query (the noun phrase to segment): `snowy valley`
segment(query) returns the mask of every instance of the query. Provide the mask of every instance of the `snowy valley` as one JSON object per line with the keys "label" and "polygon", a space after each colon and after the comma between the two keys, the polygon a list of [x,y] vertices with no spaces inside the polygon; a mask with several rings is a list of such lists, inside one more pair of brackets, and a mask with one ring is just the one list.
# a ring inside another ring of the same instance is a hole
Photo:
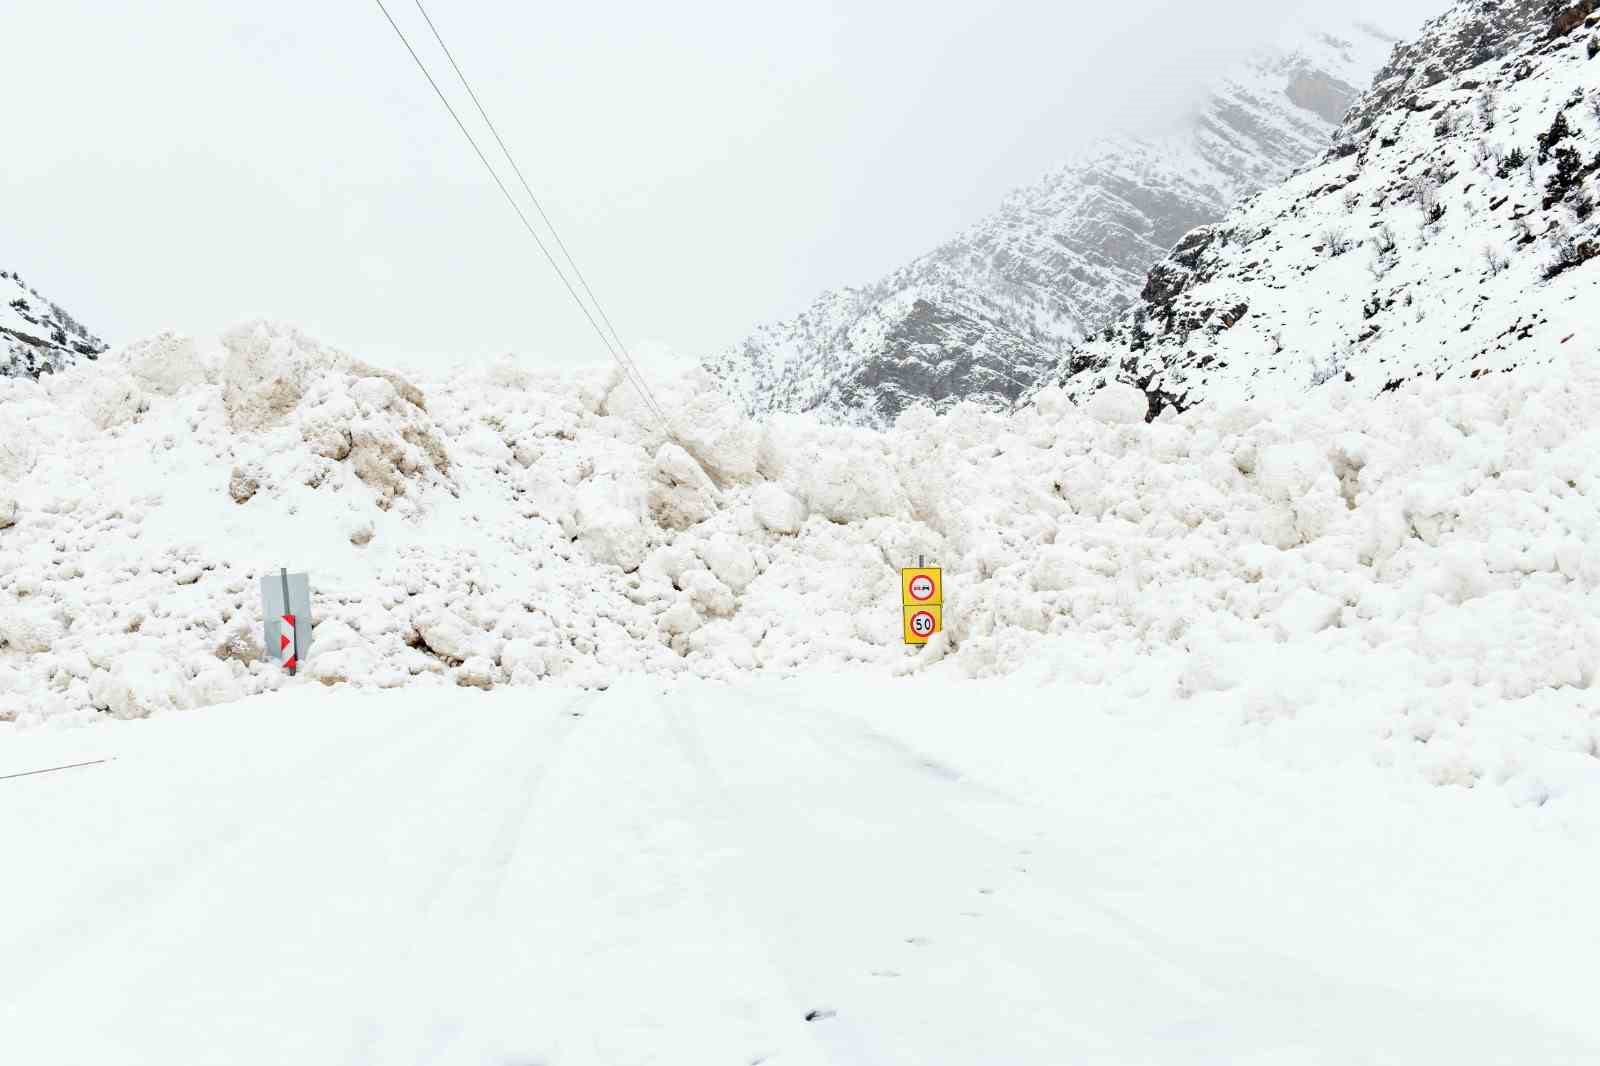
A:
{"label": "snowy valley", "polygon": [[[1129,1066],[1586,1065],[1600,1061],[1591,979],[1600,848],[1600,156],[1600,15],[1593,4],[1459,0],[1383,62],[1372,41],[1269,61],[1228,84],[1273,116],[1267,141],[1234,142],[1221,101],[1182,144],[1113,147],[1013,198],[992,220],[871,290],[843,292],[707,367],[651,381],[660,413],[612,366],[562,372],[525,358],[380,366],[285,322],[252,318],[217,336],[165,332],[108,349],[11,275],[10,372],[0,375],[0,843],[0,1062],[329,1063]],[[264,654],[259,580],[283,568],[311,575],[313,638],[294,677]],[[921,649],[902,643],[900,567],[942,566],[944,629]],[[1131,244],[1099,239],[1146,193]]]}

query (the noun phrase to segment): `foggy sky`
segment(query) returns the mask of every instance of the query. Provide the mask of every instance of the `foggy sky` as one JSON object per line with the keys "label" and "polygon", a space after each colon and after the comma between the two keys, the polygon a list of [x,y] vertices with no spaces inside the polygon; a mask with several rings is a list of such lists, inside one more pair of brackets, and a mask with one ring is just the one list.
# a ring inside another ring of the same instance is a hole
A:
{"label": "foggy sky", "polygon": [[[628,343],[660,342],[695,356],[736,341],[754,325],[799,310],[824,288],[867,282],[939,243],[1102,132],[1151,129],[1181,112],[1209,70],[1276,32],[1295,10],[1276,0],[1144,4],[858,0],[849,3],[615,2],[510,5],[503,0],[432,0],[428,8]],[[268,6],[177,0],[141,5],[0,0],[8,41],[0,72],[7,107],[0,140],[0,260],[113,344],[166,328],[205,333],[250,315],[271,314],[372,358],[477,358],[511,350],[566,363],[605,356],[371,0],[281,0]],[[1403,36],[1448,0],[1303,4],[1323,17],[1365,17]],[[411,0],[384,0],[449,91],[455,87]]]}

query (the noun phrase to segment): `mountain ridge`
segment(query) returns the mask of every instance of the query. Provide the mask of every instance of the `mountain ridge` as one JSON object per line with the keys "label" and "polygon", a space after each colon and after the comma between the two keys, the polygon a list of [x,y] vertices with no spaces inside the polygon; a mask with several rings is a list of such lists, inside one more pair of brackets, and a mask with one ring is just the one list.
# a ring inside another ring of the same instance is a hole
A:
{"label": "mountain ridge", "polygon": [[1600,18],[1593,5],[1460,1],[1395,54],[1321,161],[1276,188],[1248,199],[1219,223],[1195,229],[1150,273],[1139,301],[1073,353],[1057,379],[1070,399],[1081,400],[1116,380],[1144,390],[1152,417],[1205,402],[1289,395],[1337,380],[1375,396],[1425,376],[1496,374],[1594,349],[1600,340],[1593,311],[1600,228]]}
{"label": "mountain ridge", "polygon": [[747,413],[759,416],[785,411],[811,411],[830,421],[884,427],[909,406],[927,403],[939,411],[964,400],[1006,408],[1051,374],[1073,344],[1136,298],[1148,268],[1195,226],[1219,217],[1242,194],[1269,185],[1315,157],[1395,41],[1371,26],[1358,25],[1347,32],[1300,31],[1294,41],[1258,51],[1222,77],[1188,122],[1163,136],[1102,138],[1032,183],[1012,191],[993,214],[872,285],[828,291],[797,316],[759,328],[749,338],[706,361],[707,367]]}
{"label": "mountain ridge", "polygon": [[62,307],[47,299],[25,283],[17,272],[0,271],[0,377],[26,377],[37,379],[42,373],[53,373],[82,359],[96,360],[108,347]]}

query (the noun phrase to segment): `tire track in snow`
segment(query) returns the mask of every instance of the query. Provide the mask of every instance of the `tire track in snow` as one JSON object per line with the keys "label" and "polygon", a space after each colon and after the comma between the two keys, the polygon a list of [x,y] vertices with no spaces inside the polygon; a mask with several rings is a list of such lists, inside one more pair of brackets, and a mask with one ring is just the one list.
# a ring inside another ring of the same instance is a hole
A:
{"label": "tire track in snow", "polygon": [[[772,1061],[795,1062],[797,1053],[822,1065],[835,1063],[820,1035],[807,1024],[815,1019],[814,1004],[809,1003],[788,965],[784,961],[765,922],[759,921],[746,900],[748,884],[734,871],[734,887],[719,886],[716,891],[723,910],[738,916],[739,924],[749,931],[776,984],[786,995],[778,1031],[772,1034],[771,1045],[751,1057],[752,1066]],[[656,694],[655,703],[662,721],[686,762],[693,770],[697,790],[714,801],[705,808],[722,812],[723,817],[702,820],[700,832],[707,845],[716,845],[718,853],[726,853],[731,842],[716,828],[743,809],[708,756],[700,732],[678,700]]]}
{"label": "tire track in snow", "polygon": [[529,761],[516,790],[516,800],[503,813],[487,854],[488,871],[476,895],[476,909],[479,913],[496,911],[508,872],[524,836],[526,823],[541,787],[559,761],[571,737],[599,698],[599,692],[583,692],[558,710],[553,728],[542,726],[532,729],[522,744],[513,747],[512,764],[542,737],[548,742],[537,747],[534,757]]}
{"label": "tire track in snow", "polygon": [[[1037,944],[1059,941],[1058,956],[1069,958],[1086,935],[1097,954],[1112,953],[1125,973],[1137,969],[1181,1000],[1215,1003],[1226,997],[1207,974],[1173,957],[1160,940],[1137,923],[1072,888],[1072,877],[1042,877],[1017,869],[1028,844],[1047,836],[1048,812],[976,781],[902,743],[836,714],[777,699],[767,706],[745,708],[739,735],[759,736],[773,754],[774,764],[808,765],[811,788],[795,802],[869,812],[888,828],[885,847],[899,853],[870,859],[874,875],[903,881],[903,898],[920,902],[921,919],[911,917],[916,908],[864,900],[865,909],[877,904],[875,939],[892,962],[824,975],[840,993],[819,994],[836,1013],[825,1029],[831,1062],[918,1062],[901,1044],[906,1025],[876,1029],[859,1013],[875,998],[861,980],[926,982],[934,971],[968,973],[968,994],[980,998],[990,994],[984,974],[1016,976],[1019,960],[1037,954]],[[774,825],[754,825],[738,791],[718,775],[736,829],[746,841],[774,837]],[[834,844],[812,819],[794,817],[776,834],[791,840],[811,836],[822,855]],[[745,896],[753,900],[778,897],[788,887],[759,871],[747,871]],[[724,765],[734,767],[762,762],[747,743],[723,743]],[[1050,916],[1065,903],[1080,913],[1064,923]],[[1087,1027],[1078,1035],[1083,1049],[1092,1053],[1097,1043]],[[948,1061],[990,1061],[983,1052],[964,1057],[947,1050]],[[938,826],[937,837],[918,837],[919,828]],[[1081,986],[1082,975],[1056,973]],[[921,1027],[941,1026],[941,1019],[926,1018]],[[1051,1020],[1060,1028],[1073,1028],[1060,1016]],[[841,865],[848,869],[849,853],[840,849]],[[902,925],[899,936],[885,931]]]}

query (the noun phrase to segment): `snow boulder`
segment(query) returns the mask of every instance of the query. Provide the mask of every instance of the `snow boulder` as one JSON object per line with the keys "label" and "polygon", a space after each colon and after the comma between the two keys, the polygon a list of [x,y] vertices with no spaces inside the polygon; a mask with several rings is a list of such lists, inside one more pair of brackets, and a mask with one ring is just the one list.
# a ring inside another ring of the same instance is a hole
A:
{"label": "snow boulder", "polygon": [[783,535],[797,534],[803,526],[806,518],[806,509],[803,503],[780,486],[773,483],[763,483],[756,488],[752,495],[751,503],[754,516],[761,527],[771,532]]}
{"label": "snow boulder", "polygon": [[379,509],[388,509],[397,497],[408,495],[411,483],[429,484],[441,482],[450,469],[449,455],[436,425],[426,411],[423,394],[399,375],[378,371],[355,360],[341,359],[338,369],[321,375],[303,388],[297,417],[301,436],[314,454],[347,465],[350,471],[377,493]]}
{"label": "snow boulder", "polygon": [[709,569],[720,581],[735,593],[741,593],[757,576],[757,565],[751,552],[740,540],[726,533],[718,533],[700,547],[699,553]]}
{"label": "snow boulder", "polygon": [[266,321],[252,321],[237,326],[222,335],[222,344],[227,353],[220,370],[224,405],[231,429],[248,432],[263,430],[281,421],[298,405],[314,372],[331,368],[337,360],[337,355],[295,329]]}
{"label": "snow boulder", "polygon": [[1141,390],[1119,381],[1113,381],[1096,392],[1085,406],[1090,417],[1099,422],[1110,425],[1137,425],[1145,423],[1150,409],[1147,397]]}
{"label": "snow boulder", "polygon": [[202,358],[193,338],[170,331],[164,331],[153,336],[134,341],[119,351],[108,361],[122,365],[140,386],[157,395],[172,396],[188,385],[205,385],[213,376],[212,370]]}
{"label": "snow boulder", "polygon": [[1325,450],[1310,442],[1272,445],[1259,451],[1254,466],[1254,476],[1263,495],[1278,506],[1263,532],[1264,540],[1286,550],[1316,539],[1324,534],[1346,508],[1332,464]]}
{"label": "snow boulder", "polygon": [[474,655],[476,651],[475,641],[471,629],[462,619],[447,611],[438,611],[416,621],[415,633],[427,650],[440,658],[456,663],[463,662]]}
{"label": "snow boulder", "polygon": [[530,639],[520,638],[507,641],[501,651],[499,658],[500,667],[509,675],[512,684],[527,684],[548,674],[547,650]]}
{"label": "snow boulder", "polygon": [[152,714],[186,707],[183,678],[178,669],[169,659],[150,652],[127,652],[117,657],[109,669],[95,671],[88,681],[89,699],[94,706],[120,719],[146,718]]}
{"label": "snow boulder", "polygon": [[866,430],[838,431],[826,448],[816,448],[802,468],[791,473],[799,483],[800,495],[810,510],[840,525],[880,517],[904,518],[910,515],[909,500],[880,441]]}
{"label": "snow boulder", "polygon": [[9,529],[17,524],[20,509],[17,501],[14,497],[0,495],[0,530]]}
{"label": "snow boulder", "polygon": [[748,483],[756,478],[761,438],[757,426],[740,415],[709,375],[704,370],[697,370],[680,380],[680,384],[688,387],[686,395],[672,408],[670,419],[676,437],[712,476],[723,483]]}
{"label": "snow boulder", "polygon": [[455,672],[455,682],[458,687],[472,687],[484,690],[493,689],[495,678],[494,664],[485,656],[474,656],[463,663]]}
{"label": "snow boulder", "polygon": [[107,430],[129,423],[149,409],[149,402],[133,378],[127,374],[113,372],[90,378],[82,394],[81,407],[84,415],[97,429]]}
{"label": "snow boulder", "polygon": [[241,466],[235,466],[231,472],[228,485],[229,496],[237,504],[244,504],[254,497],[261,487],[260,472],[258,468]]}
{"label": "snow boulder", "polygon": [[717,490],[698,462],[682,447],[669,442],[658,448],[654,462],[654,479],[649,492],[648,506],[657,523],[665,528],[681,531],[706,520],[717,512]]}
{"label": "snow boulder", "polygon": [[42,607],[26,606],[19,604],[0,604],[0,646],[24,654],[41,654],[49,652],[62,635],[62,626],[49,611]]}
{"label": "snow boulder", "polygon": [[1291,594],[1272,616],[1280,635],[1288,639],[1308,637],[1328,628],[1339,619],[1342,603],[1309,587],[1301,587]]}
{"label": "snow boulder", "polygon": [[636,497],[638,492],[625,486],[615,478],[591,478],[576,489],[574,518],[579,541],[597,561],[631,571],[636,570],[644,560],[647,549],[647,538],[641,518],[642,507]]}

